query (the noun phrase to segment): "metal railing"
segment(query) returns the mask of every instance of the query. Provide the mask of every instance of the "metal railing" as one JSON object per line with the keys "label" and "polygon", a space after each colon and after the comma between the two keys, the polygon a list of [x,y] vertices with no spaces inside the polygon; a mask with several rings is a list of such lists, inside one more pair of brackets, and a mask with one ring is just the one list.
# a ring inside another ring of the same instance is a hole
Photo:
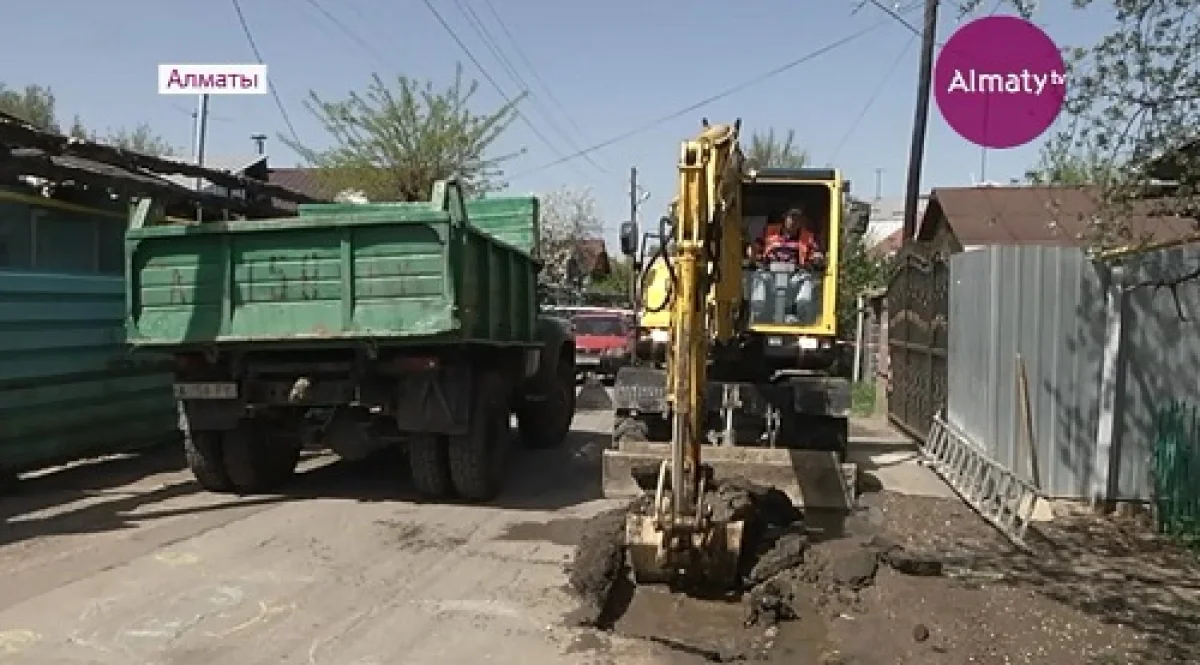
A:
{"label": "metal railing", "polygon": [[1156,415],[1156,430],[1153,451],[1153,467],[1155,491],[1154,503],[1157,525],[1160,532],[1178,539],[1193,549],[1200,549],[1200,408],[1183,402],[1175,401],[1159,409]]}

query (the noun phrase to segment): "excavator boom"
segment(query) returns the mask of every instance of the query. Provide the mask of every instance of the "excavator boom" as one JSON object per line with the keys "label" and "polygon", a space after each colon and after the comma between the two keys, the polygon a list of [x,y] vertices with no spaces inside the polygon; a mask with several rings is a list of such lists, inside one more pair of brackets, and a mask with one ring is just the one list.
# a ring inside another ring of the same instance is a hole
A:
{"label": "excavator boom", "polygon": [[[621,369],[617,376],[613,399],[618,405],[613,448],[604,452],[604,486],[607,497],[654,492],[647,510],[631,512],[626,523],[626,542],[634,575],[639,583],[689,578],[726,589],[736,583],[744,524],[715,509],[710,500],[722,481],[736,477],[779,488],[801,506],[846,509],[853,503],[855,467],[843,464],[838,451],[776,446],[773,432],[768,445],[735,446],[739,415],[749,399],[765,403],[765,432],[780,418],[779,411],[812,397],[807,386],[823,384],[824,378],[791,374],[781,381],[755,379],[762,356],[753,354],[745,343],[753,335],[743,260],[747,245],[744,195],[755,176],[746,172],[738,140],[740,121],[732,125],[705,125],[700,135],[682,144],[678,166],[678,193],[670,217],[663,220],[658,268],[666,273],[665,295],[653,306],[666,325],[665,368],[634,366]],[[719,398],[724,430],[714,439],[714,390]],[[622,248],[627,255],[634,251],[623,237]],[[837,195],[836,177],[833,186],[817,185]]]}

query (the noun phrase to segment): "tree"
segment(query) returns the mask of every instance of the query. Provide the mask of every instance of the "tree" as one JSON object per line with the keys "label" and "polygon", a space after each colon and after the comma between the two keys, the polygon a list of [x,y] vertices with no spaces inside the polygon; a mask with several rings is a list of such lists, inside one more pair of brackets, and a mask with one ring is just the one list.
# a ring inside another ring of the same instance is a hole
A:
{"label": "tree", "polygon": [[[1061,168],[1048,170],[1048,175],[1066,180],[1082,176],[1097,185],[1101,193],[1102,207],[1096,242],[1131,240],[1127,229],[1120,228],[1130,206],[1153,196],[1157,213],[1196,216],[1198,189],[1190,185],[1163,192],[1146,167],[1156,159],[1177,149],[1181,143],[1196,137],[1200,123],[1200,17],[1193,2],[1182,0],[1111,0],[1116,28],[1093,45],[1073,49],[1068,67],[1068,97],[1064,112],[1067,126],[1048,141],[1042,162]],[[1200,158],[1184,156],[1177,162],[1177,179],[1185,183],[1200,180]],[[1025,18],[1030,16],[1036,5],[1035,0],[1003,0]],[[1094,0],[1071,0],[1076,9],[1099,11],[1101,2]],[[976,9],[983,0],[969,0],[964,9]],[[1084,167],[1073,171],[1061,167],[1071,164]]]}
{"label": "tree", "polygon": [[541,257],[545,264],[539,279],[545,284],[558,286],[571,284],[579,286],[584,276],[577,273],[580,260],[580,245],[582,240],[599,237],[603,227],[598,215],[596,201],[590,190],[564,187],[540,197],[541,225],[540,239]]}
{"label": "tree", "polygon": [[863,235],[847,233],[840,248],[837,306],[837,315],[839,335],[843,338],[849,338],[854,334],[858,297],[868,291],[887,287],[893,274],[895,262],[892,258],[874,255],[870,250]]}
{"label": "tree", "polygon": [[138,125],[132,130],[121,128],[111,132],[106,136],[94,139],[99,142],[123,149],[155,156],[177,156],[180,152],[162,137],[156,134],[148,124],[144,123]]}
{"label": "tree", "polygon": [[[49,87],[32,84],[19,91],[0,84],[0,110],[16,117],[43,131],[62,133],[62,126],[58,117],[55,95]],[[140,124],[132,131],[119,129],[102,138],[86,128],[78,114],[74,118],[66,136],[103,143],[148,154],[163,156],[176,155],[177,151],[163,138],[155,134],[148,124]]]}
{"label": "tree", "polygon": [[299,153],[319,173],[319,177],[332,191],[361,190],[369,199],[389,201],[420,201],[428,198],[434,181],[458,174],[472,196],[501,189],[502,164],[521,153],[491,154],[495,144],[516,117],[518,99],[491,112],[477,113],[470,108],[479,83],[465,81],[460,66],[450,87],[438,90],[432,82],[420,82],[401,75],[392,87],[375,74],[365,93],[352,92],[344,101],[327,101],[311,91],[305,107],[316,116],[336,144],[330,149],[318,150],[301,145],[284,135],[281,140]]}
{"label": "tree", "polygon": [[802,168],[809,162],[807,151],[803,150],[795,140],[795,130],[789,130],[783,138],[777,138],[774,129],[769,129],[766,134],[755,133],[751,135],[749,147],[745,154],[747,166],[754,168]]}
{"label": "tree", "polygon": [[27,85],[23,90],[15,90],[0,83],[0,111],[14,116],[43,131],[60,132],[56,114],[56,99],[50,88],[38,85]]}
{"label": "tree", "polygon": [[611,261],[611,272],[603,277],[594,281],[591,287],[596,291],[607,293],[617,294],[628,300],[632,300],[633,270],[632,260],[628,257],[620,256]]}

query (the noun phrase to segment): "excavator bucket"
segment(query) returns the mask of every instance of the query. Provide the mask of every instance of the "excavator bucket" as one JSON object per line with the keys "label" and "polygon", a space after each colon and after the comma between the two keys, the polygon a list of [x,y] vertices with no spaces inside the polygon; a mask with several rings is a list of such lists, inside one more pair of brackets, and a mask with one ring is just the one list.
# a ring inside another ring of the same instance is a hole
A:
{"label": "excavator bucket", "polygon": [[745,522],[713,522],[702,531],[689,534],[686,538],[689,549],[675,553],[670,550],[667,531],[659,528],[653,515],[632,512],[627,516],[625,538],[630,567],[637,584],[666,583],[683,576],[713,588],[725,590],[733,588],[736,583]]}
{"label": "excavator bucket", "polygon": [[[842,463],[835,452],[781,448],[705,445],[703,455],[704,463],[712,468],[716,483],[737,478],[745,479],[759,485],[772,486],[788,495],[794,504],[799,508],[848,511],[854,508],[857,494],[857,464]],[[655,490],[644,479],[648,470],[652,478],[654,469],[664,460],[670,457],[670,444],[633,441],[622,441],[617,447],[603,452],[602,469],[602,487],[605,498],[624,498],[641,496]]]}

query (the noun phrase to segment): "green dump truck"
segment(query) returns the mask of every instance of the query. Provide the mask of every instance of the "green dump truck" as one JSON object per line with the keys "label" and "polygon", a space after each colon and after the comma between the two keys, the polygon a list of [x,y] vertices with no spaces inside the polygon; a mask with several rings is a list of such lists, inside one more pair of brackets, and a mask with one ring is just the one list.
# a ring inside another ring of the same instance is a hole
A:
{"label": "green dump truck", "polygon": [[294,474],[304,442],[317,438],[343,458],[358,459],[387,446],[403,444],[415,489],[429,497],[487,501],[501,492],[507,472],[511,439],[510,414],[516,414],[520,438],[528,447],[555,447],[566,438],[575,411],[574,342],[568,321],[539,315],[537,288],[538,199],[531,197],[491,198],[467,202],[456,181],[437,182],[430,202],[302,205],[294,218],[167,224],[156,201],[144,200],[135,206],[126,239],[127,333],[133,348],[171,353],[175,360],[174,388],[188,465],[202,487],[219,492],[255,493],[273,490]]}

